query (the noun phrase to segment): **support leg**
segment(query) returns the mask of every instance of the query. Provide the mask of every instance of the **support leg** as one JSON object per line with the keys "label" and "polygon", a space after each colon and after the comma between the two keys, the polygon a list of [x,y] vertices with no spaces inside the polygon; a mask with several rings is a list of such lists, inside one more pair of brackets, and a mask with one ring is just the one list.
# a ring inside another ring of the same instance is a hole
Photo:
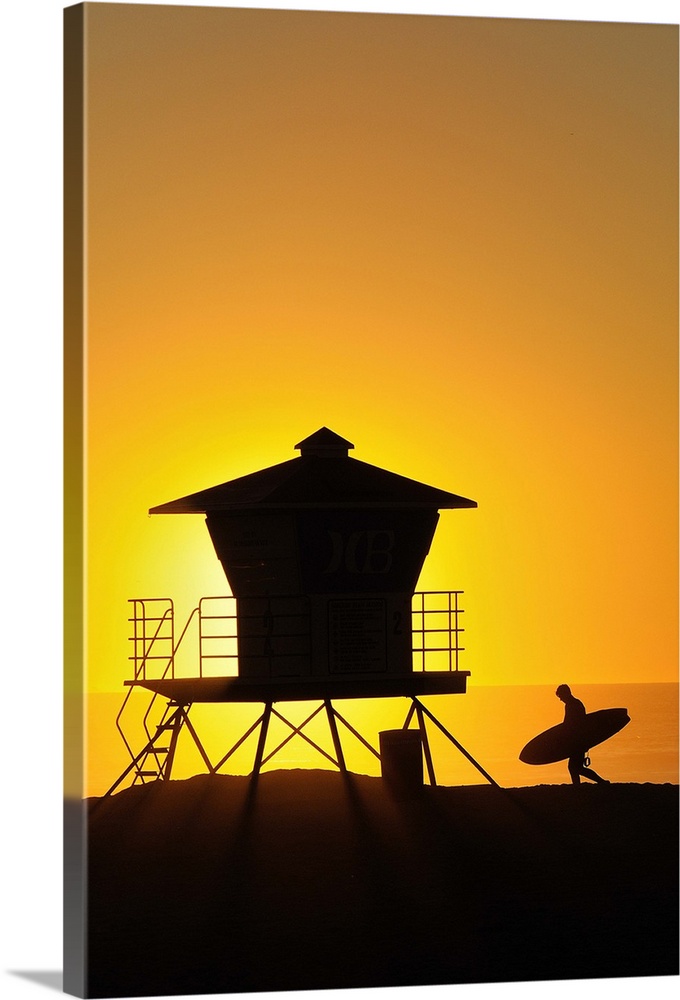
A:
{"label": "support leg", "polygon": [[188,717],[188,708],[184,713],[184,722],[188,729],[210,774],[214,774],[216,769],[212,765],[203,746],[193,725]]}
{"label": "support leg", "polygon": [[232,755],[258,727],[262,721],[262,717],[260,717],[239,739],[214,767],[214,772],[216,773]]}
{"label": "support leg", "polygon": [[170,780],[179,734],[183,724],[186,722],[186,707],[180,705],[172,720],[172,726],[169,746],[165,764],[161,772],[163,780]]}
{"label": "support leg", "polygon": [[334,711],[330,699],[325,699],[324,704],[325,704],[329,725],[339,768],[342,774],[346,774],[346,767]]}
{"label": "support leg", "polygon": [[493,786],[500,787],[498,784],[468,752],[422,703],[419,702],[417,698],[413,698],[414,702],[420,709],[443,733],[457,748],[480,772]]}
{"label": "support leg", "polygon": [[261,723],[261,727],[252,776],[258,777],[261,769],[265,746],[272,708],[272,701],[266,701]]}
{"label": "support leg", "polygon": [[416,710],[416,701],[414,697],[408,710],[402,729],[408,729],[411,721]]}
{"label": "support leg", "polygon": [[432,756],[424,717],[420,703],[416,702],[416,709],[422,744],[426,762],[430,784],[433,788],[437,785]]}

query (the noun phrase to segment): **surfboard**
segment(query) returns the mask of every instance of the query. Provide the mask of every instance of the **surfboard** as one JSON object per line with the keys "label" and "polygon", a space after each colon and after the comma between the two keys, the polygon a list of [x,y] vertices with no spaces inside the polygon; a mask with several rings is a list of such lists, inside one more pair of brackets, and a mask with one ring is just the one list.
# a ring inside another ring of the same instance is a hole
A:
{"label": "surfboard", "polygon": [[567,759],[571,756],[586,751],[612,737],[627,725],[630,719],[626,708],[612,708],[585,714],[582,726],[577,730],[562,723],[552,727],[529,741],[522,750],[519,756],[520,761],[529,764],[536,765],[552,763]]}

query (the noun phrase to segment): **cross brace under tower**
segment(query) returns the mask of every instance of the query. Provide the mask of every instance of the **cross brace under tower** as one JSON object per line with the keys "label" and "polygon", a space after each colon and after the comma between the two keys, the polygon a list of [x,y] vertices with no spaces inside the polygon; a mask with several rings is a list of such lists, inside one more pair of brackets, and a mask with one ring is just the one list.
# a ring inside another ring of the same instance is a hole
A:
{"label": "cross brace under tower", "polygon": [[[345,774],[347,770],[338,726],[339,722],[380,761],[380,753],[335,709],[331,698],[325,698],[301,724],[295,725],[276,708],[273,700],[265,700],[262,714],[240,737],[216,764],[212,764],[194,726],[189,718],[191,703],[184,704],[169,699],[163,717],[154,734],[105,794],[111,795],[130,774],[134,773],[133,784],[136,780],[170,780],[180,731],[185,728],[192,738],[210,774],[216,774],[247,739],[259,728],[258,738],[251,777],[257,778],[262,768],[296,736],[300,737]],[[420,735],[430,785],[437,786],[435,772],[426,725],[426,719],[436,726],[442,733],[491,784],[498,787],[497,783],[421,701],[413,694],[402,729],[410,729],[414,715]],[[323,710],[327,716],[335,757],[328,753],[304,732],[305,727]],[[270,751],[266,752],[267,736],[272,715],[290,728],[291,732]]]}

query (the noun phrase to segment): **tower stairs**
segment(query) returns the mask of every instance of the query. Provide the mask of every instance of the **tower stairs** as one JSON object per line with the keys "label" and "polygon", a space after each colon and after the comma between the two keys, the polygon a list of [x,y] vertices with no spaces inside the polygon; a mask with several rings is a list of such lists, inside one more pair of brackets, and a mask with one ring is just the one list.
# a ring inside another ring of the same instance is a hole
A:
{"label": "tower stairs", "polygon": [[170,775],[180,729],[183,721],[177,703],[168,700],[160,720],[155,729],[155,733],[151,736],[141,752],[133,760],[134,777],[131,785],[152,780],[166,780]]}

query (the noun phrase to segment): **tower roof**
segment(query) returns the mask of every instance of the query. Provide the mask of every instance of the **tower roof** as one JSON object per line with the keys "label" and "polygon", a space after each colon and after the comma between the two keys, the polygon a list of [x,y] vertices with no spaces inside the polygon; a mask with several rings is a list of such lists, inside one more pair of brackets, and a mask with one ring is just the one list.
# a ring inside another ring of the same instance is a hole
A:
{"label": "tower roof", "polygon": [[297,444],[295,448],[301,452],[299,457],[152,508],[148,513],[209,513],[252,509],[357,508],[412,508],[447,509],[477,507],[475,501],[419,482],[352,458],[347,455],[353,444],[324,427]]}

